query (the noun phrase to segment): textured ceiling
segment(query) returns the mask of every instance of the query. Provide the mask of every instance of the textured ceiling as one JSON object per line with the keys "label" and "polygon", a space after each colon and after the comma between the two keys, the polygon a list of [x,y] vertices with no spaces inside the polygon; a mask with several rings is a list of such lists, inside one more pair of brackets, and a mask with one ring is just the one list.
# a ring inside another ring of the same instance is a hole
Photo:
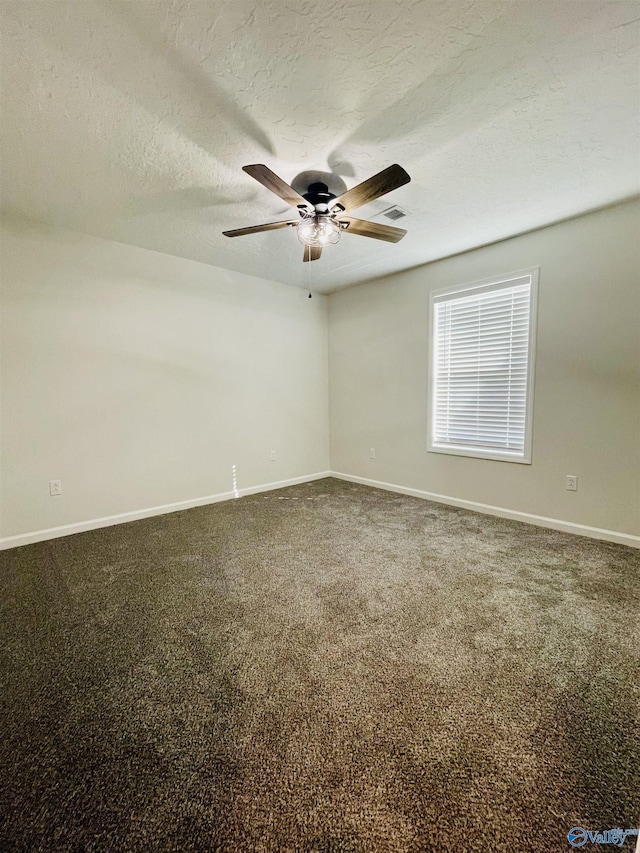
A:
{"label": "textured ceiling", "polygon": [[[10,213],[324,292],[461,251],[635,195],[640,191],[639,104],[640,3],[624,2],[376,0],[277,0],[216,2],[192,0],[85,0],[48,2],[2,0],[2,205]],[[354,213],[370,219],[395,202],[411,213],[401,224],[410,232],[398,245],[347,235],[313,264],[301,264],[302,248],[290,229],[228,240],[220,231],[290,217],[287,206],[240,170],[243,164],[265,163],[289,182],[304,169],[332,170],[351,186],[397,161],[412,175],[412,183]]]}

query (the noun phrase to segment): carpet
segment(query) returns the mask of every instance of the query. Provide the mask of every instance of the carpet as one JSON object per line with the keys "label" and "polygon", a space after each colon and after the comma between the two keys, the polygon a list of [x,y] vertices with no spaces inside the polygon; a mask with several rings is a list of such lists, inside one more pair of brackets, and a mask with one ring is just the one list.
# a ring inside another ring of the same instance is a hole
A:
{"label": "carpet", "polygon": [[[268,853],[423,853],[431,851],[566,851],[569,829],[637,828],[640,809],[639,551],[505,520],[332,479],[325,480],[5,551],[0,556],[2,659],[0,849],[8,851],[204,851]],[[616,849],[587,841],[586,850]]]}

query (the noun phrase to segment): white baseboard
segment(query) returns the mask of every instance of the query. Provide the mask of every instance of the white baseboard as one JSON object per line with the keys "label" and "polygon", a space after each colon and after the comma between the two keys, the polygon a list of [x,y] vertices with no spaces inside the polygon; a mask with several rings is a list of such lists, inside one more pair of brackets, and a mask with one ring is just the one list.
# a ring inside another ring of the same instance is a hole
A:
{"label": "white baseboard", "polygon": [[26,533],[0,539],[0,550],[4,550],[69,535],[201,506],[329,477],[357,483],[471,510],[477,512],[592,538],[621,544],[640,549],[640,537],[623,533],[484,504],[397,485],[339,472],[326,471],[280,481],[183,501]]}
{"label": "white baseboard", "polygon": [[114,515],[7,537],[0,539],[0,550],[4,550],[87,531],[197,507],[312,481],[331,476],[329,472],[320,472],[286,480],[244,488],[232,491]]}
{"label": "white baseboard", "polygon": [[636,548],[640,548],[640,536],[633,535],[556,519],[452,497],[378,481],[353,475],[332,471],[329,476],[348,481],[454,506],[485,514],[513,520],[596,539],[622,544]]}

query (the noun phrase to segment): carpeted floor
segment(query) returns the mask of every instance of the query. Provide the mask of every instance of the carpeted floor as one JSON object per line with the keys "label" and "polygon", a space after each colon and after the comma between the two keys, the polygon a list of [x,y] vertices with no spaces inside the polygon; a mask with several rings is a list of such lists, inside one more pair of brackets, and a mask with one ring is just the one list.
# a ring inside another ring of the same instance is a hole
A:
{"label": "carpeted floor", "polygon": [[257,853],[548,852],[570,850],[566,833],[576,825],[590,830],[637,827],[640,814],[639,552],[330,479],[0,553],[2,678],[1,851],[181,851],[251,851]]}

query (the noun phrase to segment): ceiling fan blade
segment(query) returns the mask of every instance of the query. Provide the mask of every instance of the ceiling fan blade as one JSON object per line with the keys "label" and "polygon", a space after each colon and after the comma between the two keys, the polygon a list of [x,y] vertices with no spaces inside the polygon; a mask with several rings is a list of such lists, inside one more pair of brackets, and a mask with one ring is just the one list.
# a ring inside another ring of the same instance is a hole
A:
{"label": "ceiling fan blade", "polygon": [[304,247],[303,262],[307,262],[317,260],[320,258],[322,251],[322,247],[309,246],[305,245]]}
{"label": "ceiling fan blade", "polygon": [[281,221],[231,230],[222,232],[224,236],[233,237],[241,236],[249,234],[272,230],[288,226],[292,226],[297,224],[297,220],[290,220],[288,221]]}
{"label": "ceiling fan blade", "polygon": [[293,207],[297,209],[300,204],[307,208],[311,207],[307,201],[295,190],[265,165],[263,164],[244,165],[243,170],[268,189],[277,195]]}
{"label": "ceiling fan blade", "polygon": [[378,198],[387,193],[411,181],[407,172],[399,164],[394,164],[352,188],[331,202],[330,206],[333,208],[337,205],[341,205],[345,211],[352,210]]}
{"label": "ceiling fan blade", "polygon": [[362,220],[342,216],[338,219],[340,223],[348,223],[345,232],[395,243],[401,240],[407,234],[406,230],[369,221]]}

